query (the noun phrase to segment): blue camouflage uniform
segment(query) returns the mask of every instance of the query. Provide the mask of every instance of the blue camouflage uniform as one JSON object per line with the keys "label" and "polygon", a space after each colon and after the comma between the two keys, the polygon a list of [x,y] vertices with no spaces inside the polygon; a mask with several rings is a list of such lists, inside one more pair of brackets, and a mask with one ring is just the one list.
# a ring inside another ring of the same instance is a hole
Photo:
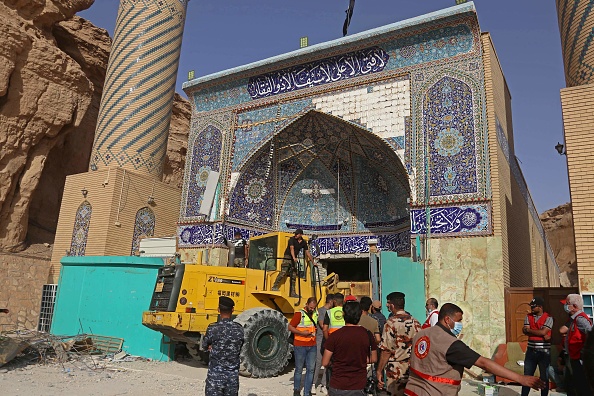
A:
{"label": "blue camouflage uniform", "polygon": [[205,348],[211,346],[205,392],[205,396],[225,396],[238,395],[239,389],[239,377],[240,353],[244,340],[244,331],[242,326],[231,319],[224,318],[218,322],[210,324],[203,339],[203,345]]}

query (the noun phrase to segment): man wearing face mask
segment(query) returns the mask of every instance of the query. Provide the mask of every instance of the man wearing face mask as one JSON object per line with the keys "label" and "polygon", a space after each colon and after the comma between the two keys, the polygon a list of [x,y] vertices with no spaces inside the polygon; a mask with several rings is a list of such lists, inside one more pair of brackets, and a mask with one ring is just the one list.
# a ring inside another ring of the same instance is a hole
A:
{"label": "man wearing face mask", "polygon": [[411,315],[405,311],[405,294],[400,292],[393,292],[387,295],[387,300],[386,304],[392,315],[385,324],[381,343],[379,347],[381,351],[376,369],[376,376],[380,390],[384,387],[383,374],[384,366],[386,369],[386,391],[393,396],[400,396],[404,394],[405,386],[409,376],[409,363],[413,338],[421,329],[420,323]]}
{"label": "man wearing face mask", "polygon": [[570,316],[570,321],[564,347],[569,359],[569,366],[571,370],[571,378],[572,376],[571,386],[576,392],[578,396],[592,395],[592,390],[588,382],[582,362],[583,357],[582,354],[586,339],[592,328],[592,323],[587,315],[582,311],[583,307],[583,301],[581,295],[577,294],[569,294],[565,300],[564,309]]}
{"label": "man wearing face mask", "polygon": [[439,313],[437,325],[421,331],[414,337],[410,363],[410,376],[404,394],[409,396],[458,395],[461,387],[461,381],[464,367],[470,368],[474,365],[496,375],[535,389],[542,389],[545,385],[543,381],[536,377],[517,374],[487,358],[483,357],[456,338],[462,330],[463,311],[457,306],[450,303],[445,303]]}

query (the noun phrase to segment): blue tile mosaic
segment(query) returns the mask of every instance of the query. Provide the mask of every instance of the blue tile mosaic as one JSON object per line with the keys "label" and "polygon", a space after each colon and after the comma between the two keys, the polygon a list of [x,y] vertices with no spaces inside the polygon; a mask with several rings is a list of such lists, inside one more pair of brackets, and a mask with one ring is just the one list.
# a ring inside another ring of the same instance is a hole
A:
{"label": "blue tile mosaic", "polygon": [[389,57],[384,50],[378,47],[372,47],[366,49],[286,69],[250,78],[247,89],[250,96],[254,99],[290,92],[306,88],[357,77],[382,71],[386,65]]}
{"label": "blue tile mosaic", "polygon": [[219,223],[209,224],[204,223],[195,225],[184,225],[178,226],[177,232],[178,240],[178,246],[184,248],[209,247],[214,246],[224,246],[223,238],[232,239],[236,230],[240,232],[243,238],[248,239],[251,237],[264,234],[266,231]]}
{"label": "blue tile mosaic", "polygon": [[134,255],[139,248],[141,239],[146,237],[150,237],[154,236],[155,220],[155,215],[153,211],[148,207],[143,207],[137,211],[135,218],[135,223],[132,241],[131,255]]}
{"label": "blue tile mosaic", "polygon": [[352,211],[343,191],[338,201],[338,188],[336,179],[319,160],[312,160],[299,176],[288,191],[281,205],[279,220],[279,229],[285,231],[295,230],[295,223],[307,230],[327,231],[337,228],[345,219],[350,220]]}
{"label": "blue tile mosaic", "polygon": [[390,234],[377,234],[363,235],[341,236],[321,236],[315,241],[319,248],[319,254],[341,254],[364,253],[369,252],[369,239],[378,239],[378,248],[382,250],[406,253],[410,253],[410,232],[407,230],[402,232]]}
{"label": "blue tile mosaic", "polygon": [[86,199],[78,208],[76,213],[71,242],[69,256],[84,256],[88,237],[88,233],[92,214],[92,206]]}
{"label": "blue tile mosaic", "polygon": [[213,125],[210,125],[196,135],[195,140],[188,143],[191,148],[191,155],[189,159],[191,161],[190,172],[185,180],[190,186],[186,189],[185,204],[185,217],[202,217],[199,212],[208,177],[210,171],[220,171],[220,159],[222,148],[222,132]]}
{"label": "blue tile mosaic", "polygon": [[[365,253],[369,252],[369,247],[368,243],[369,239],[377,239],[379,248],[383,250],[406,253],[410,252],[410,232],[407,230],[402,232],[387,234],[351,235],[343,236],[321,236],[316,241],[319,251],[312,244],[312,254],[342,254]],[[235,231],[241,232],[243,237],[247,239],[251,237],[261,235],[267,232],[263,230],[244,228],[240,226],[224,225],[220,223],[210,224],[186,225],[178,226],[178,246],[182,248],[193,248],[217,246],[223,246],[223,237],[232,238]]]}
{"label": "blue tile mosaic", "polygon": [[[430,226],[430,234],[435,235],[445,236],[457,234],[474,235],[486,235],[491,234],[490,219],[491,211],[490,204],[480,204],[442,207],[432,207],[429,214]],[[413,209],[411,212],[411,234],[427,234],[427,211],[424,209]]]}
{"label": "blue tile mosaic", "polygon": [[242,79],[240,80],[215,86],[197,91],[192,94],[193,101],[197,112],[205,112],[236,105],[252,100],[247,91],[247,79]]}
{"label": "blue tile mosaic", "polygon": [[444,77],[429,89],[426,96],[426,100],[423,105],[424,131],[430,150],[430,154],[428,168],[430,184],[430,195],[439,197],[454,194],[473,193],[477,191],[475,134],[474,127],[472,91],[468,85],[461,81],[450,77]]}
{"label": "blue tile mosaic", "polygon": [[474,36],[470,27],[466,23],[453,26],[449,26],[424,32],[417,35],[409,36],[395,40],[383,47],[390,56],[387,68],[391,70],[408,66],[416,65],[441,59],[449,58],[472,51],[474,46]]}
{"label": "blue tile mosaic", "polygon": [[[385,250],[408,251],[410,244],[409,222],[416,221],[414,231],[421,234],[424,211],[409,211],[409,197],[413,205],[430,204],[442,220],[430,218],[436,235],[477,235],[491,233],[491,219],[489,205],[487,131],[485,123],[484,81],[478,25],[473,14],[442,20],[438,23],[410,27],[372,41],[368,40],[322,53],[312,53],[310,62],[299,57],[299,63],[289,61],[258,69],[259,75],[246,68],[241,76],[234,70],[222,78],[188,85],[196,107],[193,119],[206,120],[224,111],[234,115],[235,122],[222,131],[225,138],[221,151],[222,177],[217,198],[222,204],[224,226],[266,231],[302,229],[318,233],[328,252],[337,240],[345,253],[368,251],[367,241],[372,235],[379,238]],[[385,66],[375,72],[332,81],[330,66],[337,67],[348,56],[365,49],[382,49],[390,55]],[[188,247],[217,242],[216,229],[209,230],[209,224],[182,224],[179,231]],[[378,120],[367,119],[362,126],[362,90],[395,107],[386,109]],[[315,106],[332,109],[344,119],[316,110]],[[459,202],[457,211],[445,208],[442,201]],[[400,125],[396,130],[377,136],[386,125]],[[425,180],[430,181],[429,199],[425,199]],[[396,79],[406,79],[408,84],[389,85]],[[389,122],[389,117],[403,117],[404,122]],[[195,176],[189,175],[185,183],[191,183]],[[179,222],[193,221],[182,216]],[[190,187],[198,197],[202,192]]]}
{"label": "blue tile mosaic", "polygon": [[258,155],[253,158],[243,171],[230,195],[229,219],[234,219],[258,226],[271,228],[274,223],[274,212],[276,196],[274,185],[274,178],[270,171],[273,166],[273,158],[271,158],[270,144],[266,144]]}
{"label": "blue tile mosaic", "polygon": [[248,155],[258,146],[258,147],[270,137],[276,129],[278,122],[276,121],[277,107],[269,107],[238,114],[237,123],[238,128],[235,132],[236,143],[234,146],[232,169],[234,171],[238,170],[245,160]]}

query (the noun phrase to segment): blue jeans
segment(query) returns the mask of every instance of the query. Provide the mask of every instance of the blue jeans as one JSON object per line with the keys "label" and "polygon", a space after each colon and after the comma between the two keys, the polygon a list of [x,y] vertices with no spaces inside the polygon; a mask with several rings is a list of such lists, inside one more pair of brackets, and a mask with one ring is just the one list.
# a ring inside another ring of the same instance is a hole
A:
{"label": "blue jeans", "polygon": [[313,380],[315,365],[316,362],[317,346],[295,346],[294,349],[295,364],[294,383],[294,390],[299,392],[302,378],[302,372],[305,364],[306,371],[304,389],[304,396],[310,396]]}
{"label": "blue jeans", "polygon": [[[550,364],[550,352],[547,350],[539,350],[532,348],[528,348],[524,360],[524,375],[528,375],[530,376],[534,375],[537,365],[540,373],[540,379],[545,382],[546,386],[541,391],[541,396],[548,396],[549,391],[548,368]],[[530,393],[530,387],[522,386],[521,396],[526,396]]]}

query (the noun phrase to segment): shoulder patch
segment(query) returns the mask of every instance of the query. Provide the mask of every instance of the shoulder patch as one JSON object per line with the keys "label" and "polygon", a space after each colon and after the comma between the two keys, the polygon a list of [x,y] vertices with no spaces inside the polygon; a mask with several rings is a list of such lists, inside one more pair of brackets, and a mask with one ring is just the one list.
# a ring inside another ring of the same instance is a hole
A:
{"label": "shoulder patch", "polygon": [[428,354],[430,349],[430,341],[429,337],[425,336],[423,336],[419,338],[415,344],[414,348],[414,352],[416,356],[420,359],[424,359]]}

